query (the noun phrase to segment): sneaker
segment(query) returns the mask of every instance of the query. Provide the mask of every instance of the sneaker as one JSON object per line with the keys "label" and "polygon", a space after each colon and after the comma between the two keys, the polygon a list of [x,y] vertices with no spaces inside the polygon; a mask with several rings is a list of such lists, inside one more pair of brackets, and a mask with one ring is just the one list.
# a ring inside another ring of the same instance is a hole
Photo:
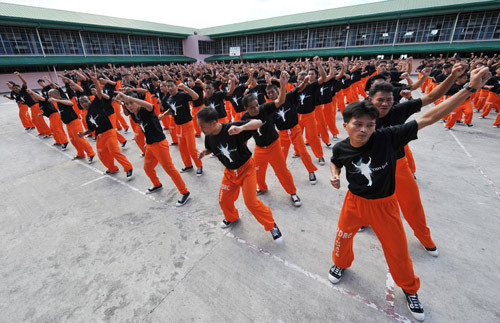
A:
{"label": "sneaker", "polygon": [[326,147],[330,148],[332,145],[330,142],[325,144],[326,146]]}
{"label": "sneaker", "polygon": [[299,197],[295,194],[291,194],[291,198],[292,202],[294,205],[294,206],[299,207],[301,206],[301,201]]}
{"label": "sneaker", "polygon": [[468,123],[464,124],[468,127],[472,127],[474,125],[472,124],[466,124]]}
{"label": "sneaker", "polygon": [[336,135],[335,135],[331,138],[335,141],[339,140],[338,139],[338,136]]}
{"label": "sneaker", "polygon": [[445,124],[447,121],[448,120],[442,119],[441,122]]}
{"label": "sneaker", "polygon": [[38,133],[36,137],[44,137],[45,135],[39,133],[39,135]]}
{"label": "sneaker", "polygon": [[439,254],[439,250],[438,252],[437,247],[429,248],[428,248],[424,246],[423,247],[427,253],[434,257],[438,257]]}
{"label": "sneaker", "polygon": [[300,158],[300,155],[294,153],[292,156],[292,158]]}
{"label": "sneaker", "polygon": [[132,178],[133,173],[133,169],[130,170],[126,172],[126,177],[127,181],[130,181]]}
{"label": "sneaker", "polygon": [[129,129],[130,128],[126,128],[125,130],[124,128],[124,133],[128,133]]}
{"label": "sneaker", "polygon": [[144,158],[145,156],[145,154],[143,152],[140,156],[140,158]]}
{"label": "sneaker", "polygon": [[203,172],[203,168],[202,167],[198,167],[200,168],[197,168],[196,172],[196,176],[202,176]]}
{"label": "sneaker", "polygon": [[325,163],[325,159],[323,157],[319,157],[321,158],[318,158],[319,165],[324,165]]}
{"label": "sneaker", "polygon": [[366,230],[368,226],[361,226],[358,230],[358,232],[362,232]]}
{"label": "sneaker", "polygon": [[415,180],[417,179],[416,175],[414,174],[416,173],[412,173],[413,176]]}
{"label": "sneaker", "polygon": [[53,143],[53,146],[62,146],[62,144],[58,143]]}
{"label": "sneaker", "polygon": [[47,139],[52,138],[52,135],[45,135],[41,138],[43,139]]}
{"label": "sneaker", "polygon": [[309,180],[311,185],[315,185],[316,183],[316,177],[314,172],[310,172],[312,173],[309,173]]}
{"label": "sneaker", "polygon": [[185,167],[180,170],[180,173],[183,173],[193,170],[193,166],[187,166],[189,167]]}
{"label": "sneaker", "polygon": [[68,143],[68,142],[65,143],[61,145],[61,150],[64,151],[67,149]]}
{"label": "sneaker", "polygon": [[88,157],[88,163],[91,164],[93,163],[93,160],[95,156],[96,155]]}
{"label": "sneaker", "polygon": [[344,270],[340,268],[335,265],[333,265],[330,269],[329,271],[328,278],[331,283],[336,284],[340,281],[342,274]]}
{"label": "sneaker", "polygon": [[492,127],[496,128],[500,128],[500,125],[493,125]]}
{"label": "sneaker", "polygon": [[456,123],[459,124],[463,124],[463,121],[459,120],[457,120]]}
{"label": "sneaker", "polygon": [[190,192],[186,192],[188,193],[182,195],[180,199],[177,201],[176,206],[176,207],[180,207],[186,204],[190,196]]}
{"label": "sneaker", "polygon": [[445,127],[445,130],[449,131],[450,129],[451,131],[451,127]]}
{"label": "sneaker", "polygon": [[232,222],[228,221],[225,219],[224,218],[220,224],[220,227],[223,229],[225,229],[229,227],[238,220]]}
{"label": "sneaker", "polygon": [[270,231],[275,242],[277,243],[281,243],[283,240],[281,231],[279,229],[275,223],[274,226]]}
{"label": "sneaker", "polygon": [[96,136],[93,136],[92,139],[95,143],[97,138]]}
{"label": "sneaker", "polygon": [[77,160],[86,158],[83,156],[77,156],[79,155],[75,156],[71,159],[73,160]]}
{"label": "sneaker", "polygon": [[173,142],[169,145],[172,146],[176,146],[179,144],[177,142]]}
{"label": "sneaker", "polygon": [[126,148],[125,147],[127,143],[127,140],[125,140],[121,145],[122,148]]}
{"label": "sneaker", "polygon": [[415,319],[419,321],[423,321],[425,319],[425,315],[424,310],[418,298],[418,294],[414,294],[412,295],[407,293],[403,290],[404,293],[407,301],[407,305],[412,315]]}
{"label": "sneaker", "polygon": [[150,194],[158,191],[162,189],[162,184],[161,184],[157,186],[153,186],[147,189],[146,194]]}
{"label": "sneaker", "polygon": [[104,173],[104,175],[109,175],[118,173],[119,170],[117,169],[116,171],[112,171],[112,172],[108,170],[107,169]]}
{"label": "sneaker", "polygon": [[487,117],[483,116],[478,117],[481,119],[485,119]]}
{"label": "sneaker", "polygon": [[259,189],[256,191],[257,195],[257,196],[261,195],[267,192],[267,190],[263,191]]}

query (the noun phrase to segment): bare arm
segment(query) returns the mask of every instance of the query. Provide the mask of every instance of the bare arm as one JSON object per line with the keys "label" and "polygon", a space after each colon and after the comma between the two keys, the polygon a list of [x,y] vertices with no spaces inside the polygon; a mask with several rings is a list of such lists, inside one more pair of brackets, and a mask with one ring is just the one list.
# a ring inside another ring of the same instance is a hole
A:
{"label": "bare arm", "polygon": [[37,101],[42,102],[46,100],[45,97],[42,96],[35,92],[30,89],[27,89],[27,92]]}
{"label": "bare arm", "polygon": [[27,87],[27,83],[26,81],[19,72],[14,72],[15,75],[19,77],[22,82],[23,86],[26,87]]}
{"label": "bare arm", "polygon": [[236,135],[242,132],[243,131],[253,130],[257,130],[259,128],[263,125],[262,121],[257,119],[252,119],[247,123],[243,125],[239,126],[231,126],[228,131],[229,135]]}
{"label": "bare arm", "polygon": [[98,98],[101,99],[103,98],[103,93],[99,82],[95,73],[94,74],[93,72],[89,74],[94,84],[96,89],[97,95]]}
{"label": "bare arm", "polygon": [[341,168],[338,168],[334,163],[330,162],[330,169],[332,176],[330,179],[330,181],[331,185],[337,189],[341,188],[340,187],[340,178]]}
{"label": "bare arm", "polygon": [[284,71],[282,71],[280,77],[280,90],[278,98],[274,101],[276,108],[278,108],[284,104],[286,97],[286,84],[288,83],[289,77],[288,73]]}

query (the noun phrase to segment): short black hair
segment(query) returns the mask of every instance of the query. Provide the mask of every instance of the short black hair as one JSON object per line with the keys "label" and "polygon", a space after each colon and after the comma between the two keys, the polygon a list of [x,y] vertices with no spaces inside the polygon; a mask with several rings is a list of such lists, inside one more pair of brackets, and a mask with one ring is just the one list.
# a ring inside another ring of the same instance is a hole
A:
{"label": "short black hair", "polygon": [[383,81],[372,86],[369,91],[369,96],[371,97],[375,96],[376,93],[381,92],[390,93],[392,94],[394,90],[394,87],[389,82]]}
{"label": "short black hair", "polygon": [[166,82],[167,83],[175,83],[173,84],[177,85],[177,82],[175,80],[171,79],[167,79]]}
{"label": "short black hair", "polygon": [[372,81],[378,80],[380,79],[384,81],[386,80],[386,78],[382,73],[380,74],[374,75],[372,79]]}
{"label": "short black hair", "polygon": [[364,101],[354,102],[348,105],[345,109],[343,115],[344,122],[347,123],[353,118],[358,118],[367,115],[373,119],[377,119],[379,115],[379,112],[375,106],[371,102],[367,100],[362,100]]}
{"label": "short black hair", "polygon": [[218,112],[214,108],[206,106],[199,111],[198,112],[196,115],[198,119],[208,123],[213,121],[217,121],[219,118]]}
{"label": "short black hair", "polygon": [[37,83],[42,82],[46,83],[45,82],[45,80],[41,79],[39,79],[38,78]]}
{"label": "short black hair", "polygon": [[248,107],[248,104],[253,101],[258,101],[258,99],[257,95],[254,94],[256,93],[251,93],[246,95],[245,95],[242,100],[242,103],[245,108]]}
{"label": "short black hair", "polygon": [[278,87],[274,84],[270,84],[266,87],[266,91],[277,90],[278,90]]}

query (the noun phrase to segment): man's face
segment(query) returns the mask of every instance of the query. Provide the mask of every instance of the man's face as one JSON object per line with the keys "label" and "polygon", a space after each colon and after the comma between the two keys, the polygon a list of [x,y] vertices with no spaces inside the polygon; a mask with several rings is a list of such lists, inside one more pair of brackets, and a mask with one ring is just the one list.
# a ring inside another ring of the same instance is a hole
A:
{"label": "man's face", "polygon": [[309,70],[308,74],[310,82],[312,82],[316,80],[316,72],[312,70]]}
{"label": "man's face", "polygon": [[214,88],[212,84],[208,84],[210,85],[207,85],[205,91],[206,89],[206,93],[208,97],[211,97],[212,96],[214,92]]}
{"label": "man's face", "polygon": [[216,129],[217,121],[206,122],[198,118],[197,120],[201,130],[204,134],[205,135],[210,135],[214,133]]}
{"label": "man's face", "polygon": [[274,101],[275,100],[278,98],[278,91],[274,88],[273,88],[269,90],[266,90],[266,94],[269,99]]}
{"label": "man's face", "polygon": [[190,88],[194,87],[195,83],[194,81],[191,77],[187,79],[188,83],[188,85]]}
{"label": "man's face", "polygon": [[248,106],[245,107],[245,109],[250,115],[251,116],[257,116],[259,113],[259,107],[258,100],[253,100],[249,102],[248,101]]}
{"label": "man's face", "polygon": [[91,103],[90,99],[86,96],[84,96],[79,99],[80,106],[81,105],[85,110],[89,110],[88,109]]}
{"label": "man's face", "polygon": [[386,63],[380,63],[376,68],[378,73],[380,73],[386,71],[387,66]]}
{"label": "man's face", "polygon": [[343,123],[344,129],[347,131],[351,145],[354,147],[360,147],[367,143],[372,134],[374,133],[376,125],[376,120],[367,115],[362,116],[357,118],[354,117],[350,119],[348,123]]}
{"label": "man's face", "polygon": [[41,86],[39,87],[43,87],[42,88],[46,86],[44,81],[40,81],[37,83]]}
{"label": "man's face", "polygon": [[166,85],[168,93],[172,96],[175,96],[173,95],[177,94],[177,88],[176,84],[175,84],[172,82],[167,82]]}
{"label": "man's face", "polygon": [[373,97],[369,97],[369,101],[378,109],[379,113],[379,118],[381,118],[385,116],[390,110],[393,104],[393,94],[390,92],[377,92]]}

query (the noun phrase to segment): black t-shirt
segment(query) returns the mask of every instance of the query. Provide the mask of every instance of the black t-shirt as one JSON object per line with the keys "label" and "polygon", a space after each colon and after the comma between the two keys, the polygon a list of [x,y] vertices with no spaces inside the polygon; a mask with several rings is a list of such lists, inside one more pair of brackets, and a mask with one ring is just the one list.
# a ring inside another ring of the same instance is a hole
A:
{"label": "black t-shirt", "polygon": [[41,110],[44,116],[49,117],[54,113],[57,113],[58,111],[54,105],[46,99],[44,101],[40,101],[39,104]]}
{"label": "black t-shirt", "polygon": [[493,76],[487,81],[486,85],[491,85],[494,87],[488,91],[490,91],[498,94],[499,92],[500,94],[500,76]]}
{"label": "black t-shirt", "polygon": [[298,116],[297,111],[296,104],[298,97],[298,90],[299,89],[295,88],[286,94],[285,101],[283,105],[276,111],[276,118],[275,123],[278,130],[287,130],[292,128],[298,124]]}
{"label": "black t-shirt", "polygon": [[199,84],[195,84],[191,89],[198,94],[199,98],[198,99],[193,101],[193,107],[195,107],[195,108],[200,106],[203,105],[204,101],[203,87]]}
{"label": "black t-shirt", "polygon": [[410,90],[411,88],[411,87],[405,84],[397,83],[391,83],[393,86],[393,93],[394,101],[395,103],[399,103],[401,101],[402,97],[400,93],[401,91],[406,90]]}
{"label": "black t-shirt", "polygon": [[48,92],[53,88],[49,85],[47,85],[41,89],[42,96],[45,96],[43,97],[48,98]]}
{"label": "black t-shirt", "polygon": [[332,98],[334,94],[333,90],[334,84],[335,83],[336,83],[335,77],[334,77],[328,81],[323,83],[320,88],[321,99],[320,104],[327,104],[331,102],[332,102]]}
{"label": "black t-shirt", "polygon": [[331,162],[339,168],[345,165],[346,171],[346,176],[349,183],[348,188],[354,194],[367,199],[378,199],[394,195],[395,187],[396,157],[396,152],[407,144],[408,142],[417,138],[418,126],[417,121],[412,121],[404,124],[376,130],[365,145],[358,148],[352,147],[348,138],[336,144],[332,149],[333,153]]}
{"label": "black t-shirt", "polygon": [[109,116],[115,113],[114,109],[112,105],[112,102],[111,95],[109,99],[105,99],[104,96],[101,101],[101,105],[104,110],[105,111],[107,116]]}
{"label": "black t-shirt", "polygon": [[21,90],[19,94],[21,97],[21,98],[25,103],[27,105],[31,108],[31,107],[37,103],[37,102],[34,101],[31,96],[27,91],[27,87],[23,85],[22,84]]}
{"label": "black t-shirt", "polygon": [[115,95],[115,86],[112,85],[108,83],[106,83],[103,87],[102,91],[112,99]]}
{"label": "black t-shirt", "polygon": [[434,82],[438,84],[443,82],[449,75],[442,73],[441,73],[435,76],[435,78],[436,82]]}
{"label": "black t-shirt", "polygon": [[141,107],[137,114],[131,114],[135,122],[137,122],[145,135],[146,141],[147,144],[151,144],[162,141],[166,139],[165,135],[164,135],[162,127],[158,118],[154,112],[154,110],[150,111],[146,110],[147,109]]}
{"label": "black t-shirt", "polygon": [[315,93],[319,86],[317,81],[314,81],[314,82],[307,84],[303,91],[298,95],[297,100],[297,112],[300,114],[305,114],[313,112],[315,109]]}
{"label": "black t-shirt", "polygon": [[165,96],[162,100],[162,104],[165,110],[170,109],[173,113],[175,124],[180,125],[184,124],[192,120],[192,117],[190,109],[189,102],[192,101],[192,97],[184,91],[178,91],[176,95],[172,97],[173,96]]}
{"label": "black t-shirt", "polygon": [[263,83],[265,84],[258,84],[254,87],[248,88],[249,92],[246,94],[250,94],[252,93],[256,95],[257,96],[259,105],[264,103],[266,102],[265,97],[265,90],[267,86],[267,84]]}
{"label": "black t-shirt", "polygon": [[392,69],[391,71],[390,69],[391,78],[391,82],[397,82],[401,81],[401,75],[405,73],[405,72],[395,70],[397,69]]}
{"label": "black t-shirt", "polygon": [[[64,124],[68,124],[72,122],[73,120],[78,119],[78,116],[74,110],[72,106],[65,105],[60,103],[57,103],[57,107],[58,107],[61,119]],[[67,98],[62,89],[58,88],[58,90],[62,99],[67,99]]]}
{"label": "black t-shirt", "polygon": [[95,134],[98,135],[113,128],[113,127],[104,109],[102,100],[97,97],[96,96],[91,103],[87,113],[86,118],[87,125],[90,130],[95,131]]}
{"label": "black t-shirt", "polygon": [[[401,103],[395,104],[383,118],[378,118],[376,124],[376,129],[380,129],[402,124],[404,124],[410,116],[420,111],[422,107],[422,102],[420,98],[415,100],[408,101]],[[397,160],[405,156],[404,147],[397,151]]]}
{"label": "black t-shirt", "polygon": [[213,108],[218,112],[219,118],[220,119],[226,117],[227,115],[225,108],[225,105],[224,100],[226,96],[226,92],[224,91],[214,91],[213,95],[210,97],[205,96],[205,106],[208,106]]}
{"label": "black t-shirt", "polygon": [[230,101],[235,111],[235,112],[240,113],[245,111],[242,101],[246,87],[244,84],[240,84],[235,88],[231,97],[230,96]]}
{"label": "black t-shirt", "polygon": [[219,134],[215,135],[209,135],[205,137],[205,148],[213,153],[227,169],[238,169],[248,161],[252,155],[246,144],[248,140],[252,135],[252,131],[244,131],[236,135],[229,135],[228,130],[232,125],[239,126],[244,124],[248,121],[238,121],[225,124],[221,124],[222,128]]}
{"label": "black t-shirt", "polygon": [[91,92],[90,86],[92,83],[92,81],[88,80],[84,80],[86,81],[80,81],[80,86],[81,86],[83,90],[85,95],[87,96],[91,96],[92,94],[92,90]]}
{"label": "black t-shirt", "polygon": [[257,119],[262,121],[263,125],[252,134],[254,138],[257,146],[262,147],[266,147],[270,145],[279,138],[279,134],[276,129],[275,125],[276,119],[276,107],[275,102],[269,102],[263,104],[259,106],[259,114],[255,116],[251,116],[247,111],[242,117],[241,120],[246,120]]}
{"label": "black t-shirt", "polygon": [[447,96],[451,96],[455,94],[461,90],[462,90],[465,84],[459,85],[455,82],[445,94]]}

